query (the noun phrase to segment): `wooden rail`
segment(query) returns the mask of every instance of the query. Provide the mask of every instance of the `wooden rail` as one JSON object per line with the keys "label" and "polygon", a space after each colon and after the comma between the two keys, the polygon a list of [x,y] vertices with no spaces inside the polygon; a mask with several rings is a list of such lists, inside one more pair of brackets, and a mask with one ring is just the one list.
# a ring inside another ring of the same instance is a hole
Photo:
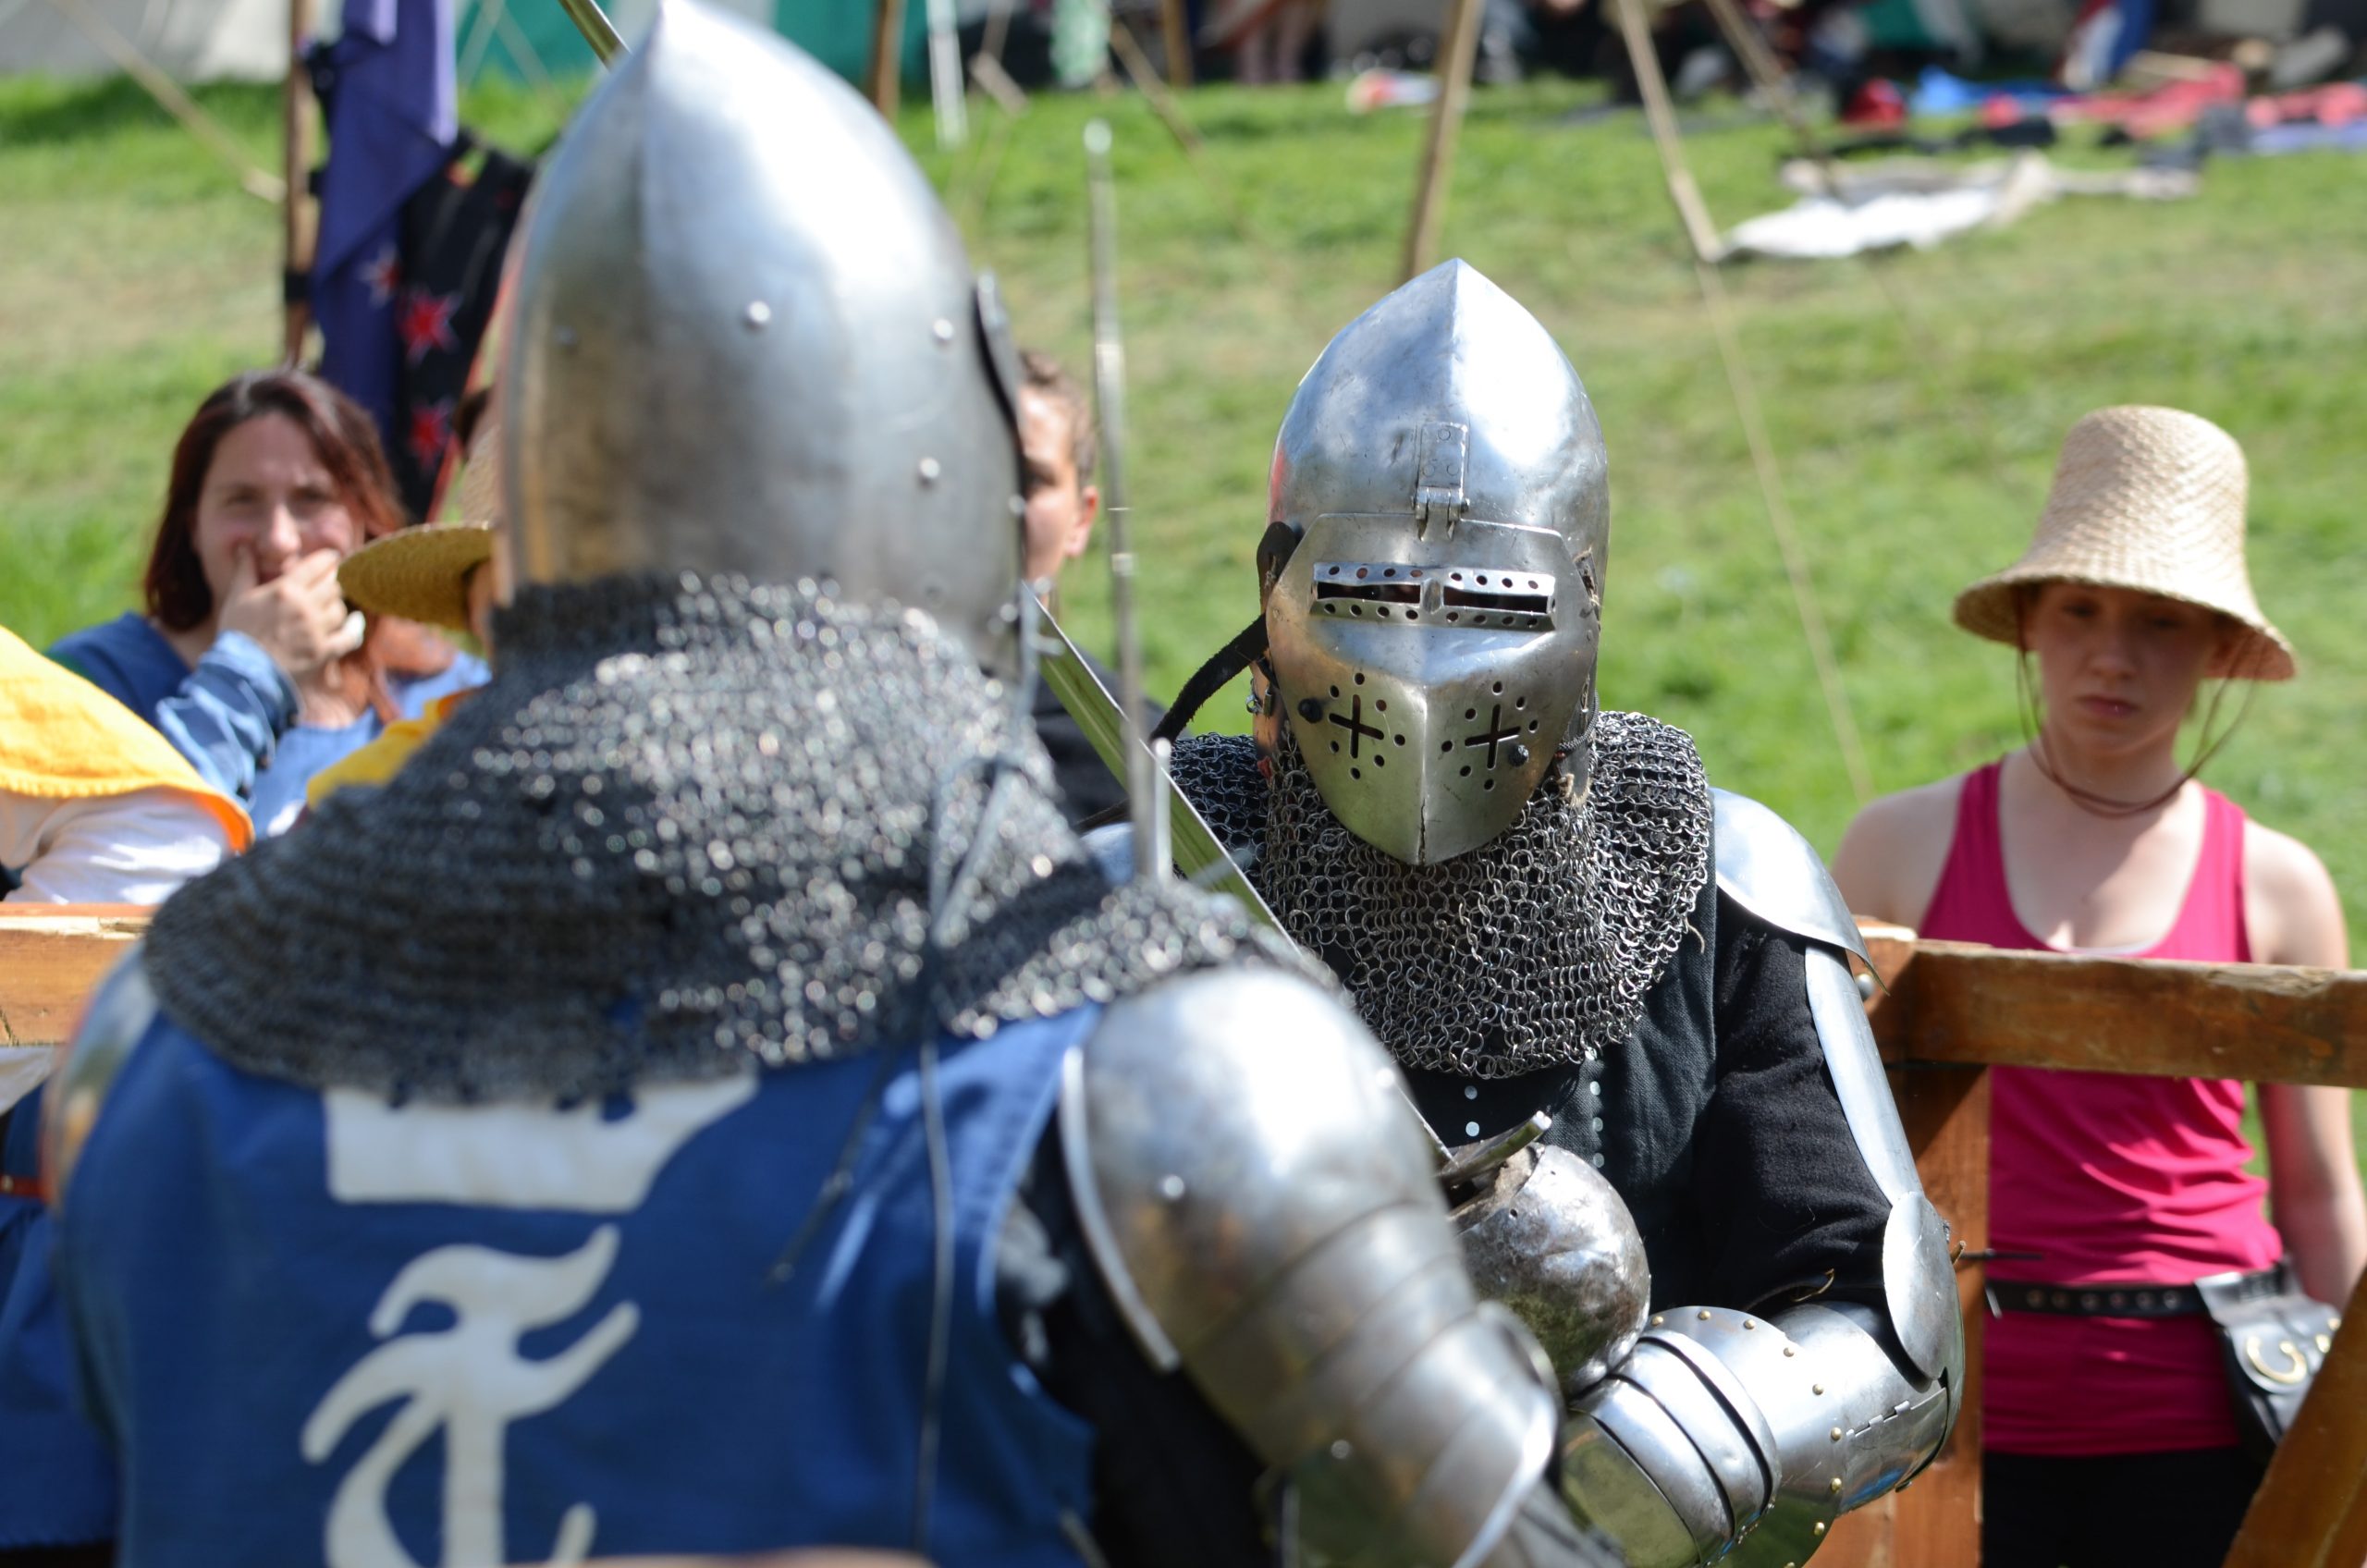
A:
{"label": "wooden rail", "polygon": [[[1989,1064],[2367,1086],[2367,972],[2070,957],[1919,940],[1903,928],[1867,924],[1868,945],[1883,981],[1868,1008],[1925,1188],[1964,1248],[1977,1255],[1988,1246]],[[2257,1495],[2226,1568],[2357,1568],[2367,1557],[2367,1280],[2350,1301],[2324,1366]],[[1979,1266],[1968,1262],[1957,1276],[1968,1341],[1968,1382],[1956,1427],[1934,1464],[1905,1489],[1840,1521],[1816,1562],[1820,1568],[1976,1568],[1979,1562],[1981,1339],[1986,1317]],[[0,907],[0,1043],[54,1045],[68,1035],[87,994],[144,927],[148,911],[126,907]]]}

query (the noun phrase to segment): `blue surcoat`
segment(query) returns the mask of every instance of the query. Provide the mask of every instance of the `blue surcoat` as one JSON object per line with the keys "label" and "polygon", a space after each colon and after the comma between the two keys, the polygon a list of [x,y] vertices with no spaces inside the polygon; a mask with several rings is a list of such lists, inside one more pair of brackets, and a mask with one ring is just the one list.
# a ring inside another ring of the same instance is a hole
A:
{"label": "blue surcoat", "polygon": [[[323,1562],[335,1568],[509,1562],[669,1551],[728,1553],[816,1543],[917,1549],[947,1566],[1071,1564],[1089,1499],[1090,1429],[1047,1397],[1012,1351],[994,1314],[993,1240],[1056,1105],[1060,1063],[1098,1016],[1089,1008],[970,1044],[945,1039],[938,1074],[952,1181],[950,1329],[926,1537],[914,1527],[938,1237],[914,1050],[641,1090],[602,1105],[400,1106],[359,1091],[318,1092],[230,1068],[167,1019],[153,1023],[111,1088],[60,1212],[57,1279],[91,1405],[124,1468],[124,1568]],[[852,1145],[844,1190],[812,1226],[817,1197]]]}

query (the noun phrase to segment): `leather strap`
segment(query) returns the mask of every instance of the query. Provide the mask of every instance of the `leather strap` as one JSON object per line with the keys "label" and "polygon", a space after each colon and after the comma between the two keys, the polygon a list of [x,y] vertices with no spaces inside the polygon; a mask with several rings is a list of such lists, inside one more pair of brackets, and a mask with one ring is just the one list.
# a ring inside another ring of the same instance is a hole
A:
{"label": "leather strap", "polygon": [[[1986,1288],[1992,1311],[2087,1317],[2156,1318],[2197,1315],[2207,1310],[2202,1293],[2195,1284],[2118,1283],[2067,1285],[1992,1279]],[[2243,1299],[2275,1294],[2281,1277],[2280,1270],[2272,1268],[2256,1273],[2213,1278],[2231,1280]]]}

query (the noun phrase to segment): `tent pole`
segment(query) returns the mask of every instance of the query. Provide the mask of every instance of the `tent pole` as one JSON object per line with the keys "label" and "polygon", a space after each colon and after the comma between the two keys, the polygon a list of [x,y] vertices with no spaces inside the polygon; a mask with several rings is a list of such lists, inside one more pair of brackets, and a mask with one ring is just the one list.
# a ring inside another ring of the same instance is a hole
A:
{"label": "tent pole", "polygon": [[1660,67],[1642,0],[1611,0],[1637,81],[1647,119],[1662,162],[1666,188],[1698,261],[1713,267],[1721,257],[1718,235],[1685,159],[1680,136],[1667,85]]}
{"label": "tent pole", "polygon": [[315,252],[316,217],[308,184],[313,156],[313,98],[303,58],[304,44],[311,29],[311,0],[288,0],[288,63],[283,92],[283,140],[285,191],[283,201],[283,290],[284,311],[283,362],[291,368],[300,366],[311,316],[307,286]]}
{"label": "tent pole", "polygon": [[1441,90],[1433,110],[1404,248],[1401,281],[1409,281],[1426,268],[1436,240],[1452,169],[1455,142],[1469,95],[1485,0],[1450,0],[1440,58]]}
{"label": "tent pole", "polygon": [[904,0],[876,0],[868,94],[875,107],[886,117],[893,121],[899,106]]}

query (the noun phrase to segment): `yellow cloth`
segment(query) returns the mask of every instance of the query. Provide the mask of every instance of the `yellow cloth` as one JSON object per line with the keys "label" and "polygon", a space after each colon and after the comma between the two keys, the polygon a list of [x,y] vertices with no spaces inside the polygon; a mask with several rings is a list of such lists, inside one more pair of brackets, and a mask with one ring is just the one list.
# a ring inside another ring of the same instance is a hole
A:
{"label": "yellow cloth", "polygon": [[399,720],[387,726],[378,737],[336,763],[315,773],[307,783],[307,809],[315,810],[337,790],[353,785],[384,785],[434,733],[470,692],[464,690],[435,700],[421,718]]}
{"label": "yellow cloth", "polygon": [[118,797],[146,789],[171,789],[196,799],[222,823],[234,851],[243,851],[253,843],[252,824],[237,801],[209,787],[163,735],[98,687],[47,659],[5,628],[0,630],[0,789],[34,799],[65,801]]}

